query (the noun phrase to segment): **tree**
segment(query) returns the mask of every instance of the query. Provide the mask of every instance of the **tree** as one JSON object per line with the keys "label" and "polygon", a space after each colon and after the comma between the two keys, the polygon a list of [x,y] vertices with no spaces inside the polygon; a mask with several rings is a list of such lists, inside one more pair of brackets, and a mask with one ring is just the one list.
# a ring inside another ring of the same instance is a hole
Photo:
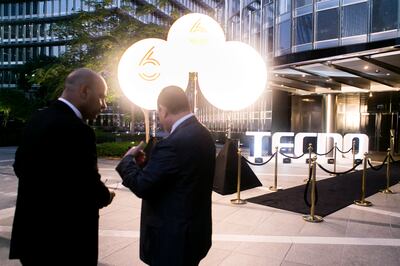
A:
{"label": "tree", "polygon": [[[134,43],[139,40],[150,37],[166,39],[167,28],[154,24],[144,24],[132,15],[135,14],[142,14],[155,11],[154,6],[148,5],[144,5],[134,11],[131,5],[124,3],[130,1],[121,1],[121,7],[111,7],[113,0],[86,0],[85,3],[92,12],[87,12],[81,11],[73,15],[70,19],[57,23],[53,29],[54,34],[60,39],[68,40],[68,48],[65,54],[61,56],[58,62],[36,69],[32,75],[30,81],[31,84],[35,83],[41,86],[46,86],[47,94],[50,98],[55,98],[59,96],[63,88],[63,80],[68,72],[76,68],[81,67],[87,67],[103,74],[109,86],[109,92],[108,101],[112,102],[118,99],[121,95],[117,79],[117,68],[119,60],[125,50]],[[169,0],[160,0],[159,5],[165,4]],[[48,88],[52,85],[52,89]]]}

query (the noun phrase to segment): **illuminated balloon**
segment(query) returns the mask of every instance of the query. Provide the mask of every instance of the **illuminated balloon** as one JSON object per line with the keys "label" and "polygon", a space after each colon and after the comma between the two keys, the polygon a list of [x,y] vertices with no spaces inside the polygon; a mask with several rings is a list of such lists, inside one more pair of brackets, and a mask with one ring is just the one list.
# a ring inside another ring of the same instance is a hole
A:
{"label": "illuminated balloon", "polygon": [[225,37],[224,32],[219,23],[210,17],[206,15],[198,13],[190,13],[178,19],[171,27],[168,33],[167,42],[174,48],[173,51],[176,62],[179,62],[179,65],[186,68],[187,72],[197,72],[200,66],[206,64],[211,60],[212,50],[221,45],[225,42]]}
{"label": "illuminated balloon", "polygon": [[122,90],[129,100],[139,106],[148,110],[155,110],[157,107],[156,103],[158,95],[163,88],[167,86],[174,85],[178,86],[185,90],[188,82],[188,73],[181,68],[177,67],[173,59],[166,41],[161,39],[149,38],[137,42],[127,49],[121,58],[118,67],[118,78],[120,86]]}
{"label": "illuminated balloon", "polygon": [[198,75],[198,79],[200,90],[208,101],[213,105],[223,110],[240,110],[252,104],[261,95],[265,88],[267,80],[267,71],[265,62],[256,50],[250,46],[244,43],[236,41],[227,41],[221,49],[213,51],[213,60],[209,62],[208,66],[199,70]]}

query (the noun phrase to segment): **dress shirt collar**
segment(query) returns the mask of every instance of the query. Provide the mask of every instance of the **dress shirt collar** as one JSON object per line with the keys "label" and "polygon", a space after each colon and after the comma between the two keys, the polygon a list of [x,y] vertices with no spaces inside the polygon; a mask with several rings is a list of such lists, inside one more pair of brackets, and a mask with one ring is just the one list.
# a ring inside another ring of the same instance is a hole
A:
{"label": "dress shirt collar", "polygon": [[188,114],[182,117],[175,122],[172,127],[171,130],[170,134],[172,134],[175,129],[186,120],[195,115],[193,113],[189,113],[191,114]]}
{"label": "dress shirt collar", "polygon": [[71,108],[78,118],[83,119],[81,112],[70,102],[67,100],[61,97],[57,99],[63,102],[69,106]]}

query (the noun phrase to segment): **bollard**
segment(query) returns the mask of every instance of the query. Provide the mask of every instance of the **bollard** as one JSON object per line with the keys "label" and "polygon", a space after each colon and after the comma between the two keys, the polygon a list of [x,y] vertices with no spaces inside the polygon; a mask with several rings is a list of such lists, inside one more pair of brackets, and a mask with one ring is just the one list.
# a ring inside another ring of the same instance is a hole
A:
{"label": "bollard", "polygon": [[387,161],[386,178],[386,189],[382,189],[379,191],[385,194],[395,194],[389,189],[390,185],[390,166],[391,156],[390,158],[391,153],[391,149],[389,147],[387,150],[387,157],[388,161]]}
{"label": "bollard", "polygon": [[367,153],[364,153],[363,164],[362,182],[361,195],[361,200],[355,200],[354,203],[359,206],[363,206],[367,207],[372,206],[372,203],[368,201],[365,200],[365,195],[366,177],[366,173],[367,157]]}
{"label": "bollard", "polygon": [[[309,169],[311,169],[311,165],[312,161],[311,157],[313,148],[312,147],[312,143],[309,143],[308,145],[309,159],[308,157],[309,162],[308,160],[309,164]],[[304,179],[303,182],[308,182],[308,179]]]}
{"label": "bollard", "polygon": [[313,159],[312,164],[312,170],[311,189],[311,200],[310,215],[304,215],[303,218],[305,221],[310,222],[316,223],[324,221],[323,220],[323,218],[321,216],[315,215],[315,198],[316,178],[316,162],[317,158],[316,155]]}
{"label": "bollard", "polygon": [[[336,164],[337,150],[337,144],[335,141],[334,146],[334,152],[333,150],[334,154],[334,171],[332,171],[336,173]],[[334,175],[336,174],[331,174]]]}
{"label": "bollard", "polygon": [[241,173],[241,157],[240,140],[238,143],[238,152],[237,150],[238,158],[238,167],[237,184],[237,197],[236,199],[232,199],[231,202],[233,204],[239,205],[244,204],[246,204],[246,201],[241,199],[240,198]]}
{"label": "bollard", "polygon": [[269,187],[270,192],[271,191],[275,191],[275,192],[279,190],[283,190],[282,189],[281,187],[277,187],[277,174],[278,168],[277,170],[278,166],[278,147],[275,147],[275,153],[276,151],[275,155],[276,154],[275,160],[275,164],[274,179],[274,185]]}
{"label": "bollard", "polygon": [[[353,140],[352,143],[352,151],[353,165],[353,169],[355,166],[355,140]],[[355,172],[355,169],[354,170]]]}

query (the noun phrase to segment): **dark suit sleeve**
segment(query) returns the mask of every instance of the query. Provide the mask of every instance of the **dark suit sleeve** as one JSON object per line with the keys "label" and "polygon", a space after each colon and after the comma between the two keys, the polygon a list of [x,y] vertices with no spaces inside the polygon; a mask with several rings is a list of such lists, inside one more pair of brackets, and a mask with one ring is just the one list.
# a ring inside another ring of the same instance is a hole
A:
{"label": "dark suit sleeve", "polygon": [[108,189],[105,185],[101,180],[101,177],[98,171],[97,162],[97,156],[95,135],[92,129],[86,126],[86,133],[87,139],[81,137],[82,141],[79,153],[76,153],[77,158],[76,163],[80,166],[77,168],[82,170],[82,179],[80,180],[86,184],[88,191],[92,191],[92,196],[95,201],[99,209],[108,205],[110,200],[110,193]]}
{"label": "dark suit sleeve", "polygon": [[175,150],[172,145],[165,142],[160,142],[155,147],[151,155],[151,158],[146,167],[142,169],[136,164],[132,156],[127,156],[121,160],[116,169],[122,178],[123,180],[123,185],[127,187],[137,196],[144,199],[148,198],[157,193],[162,189],[164,185],[168,185],[168,182],[172,182],[178,171],[178,163]]}

